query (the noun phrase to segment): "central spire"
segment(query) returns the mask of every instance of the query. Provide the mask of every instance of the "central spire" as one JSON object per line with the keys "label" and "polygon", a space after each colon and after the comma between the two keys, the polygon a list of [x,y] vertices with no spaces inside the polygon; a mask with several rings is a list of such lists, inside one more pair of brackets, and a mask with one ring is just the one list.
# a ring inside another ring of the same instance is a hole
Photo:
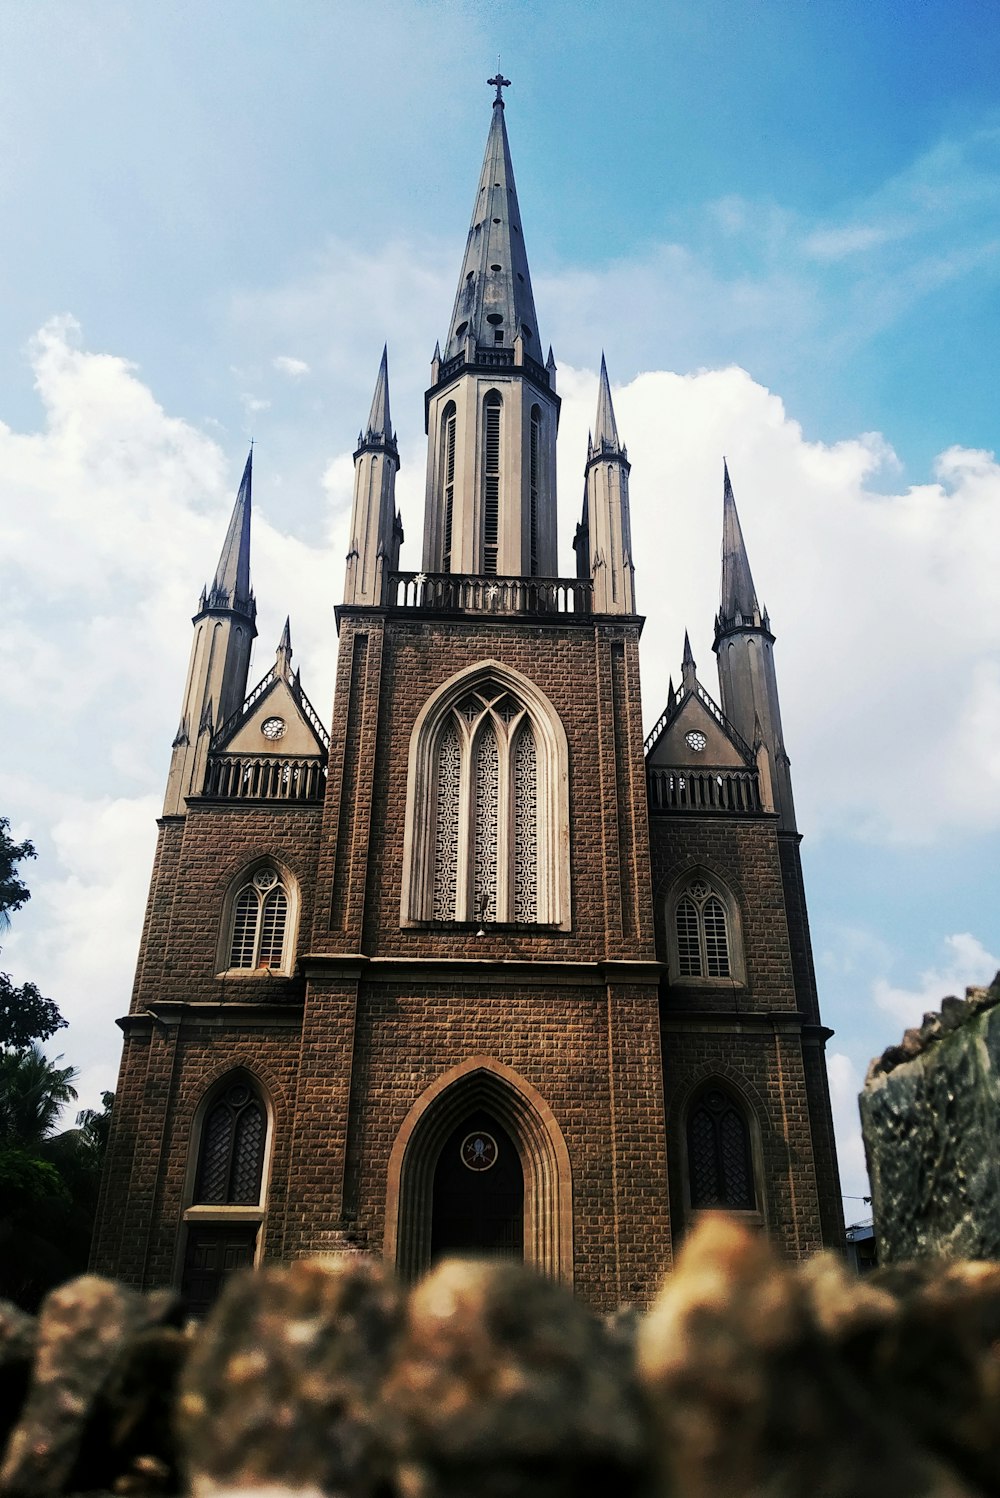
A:
{"label": "central spire", "polygon": [[544,357],[537,324],[506,127],[501,89],[509,83],[499,74],[489,82],[497,91],[451,324],[445,342],[443,358],[446,362],[464,352],[471,337],[474,351],[500,347],[511,348],[520,336],[527,356],[542,364]]}

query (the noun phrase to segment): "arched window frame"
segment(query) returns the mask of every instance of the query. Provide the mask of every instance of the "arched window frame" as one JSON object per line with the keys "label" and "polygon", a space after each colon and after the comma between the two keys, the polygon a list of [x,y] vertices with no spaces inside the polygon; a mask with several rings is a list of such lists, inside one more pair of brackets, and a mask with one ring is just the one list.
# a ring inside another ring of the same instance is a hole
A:
{"label": "arched window frame", "polygon": [[[482,497],[481,551],[480,570],[482,574],[494,575],[498,573],[501,547],[504,443],[504,401],[499,391],[492,387],[482,398]],[[490,430],[495,424],[495,437]]]}
{"label": "arched window frame", "polygon": [[[730,988],[746,985],[746,970],[740,905],[734,894],[719,877],[703,868],[686,870],[671,886],[664,907],[670,985]],[[706,886],[708,891],[701,900],[695,900],[701,972],[697,974],[683,972],[678,929],[678,910],[697,883]],[[721,904],[725,919],[729,973],[724,975],[708,973],[707,948],[706,907],[712,898]]]}
{"label": "arched window frame", "polygon": [[[681,1135],[683,1143],[682,1154],[682,1170],[685,1212],[687,1216],[704,1211],[718,1210],[736,1214],[756,1225],[766,1225],[767,1215],[764,1183],[762,1139],[757,1113],[739,1088],[723,1077],[710,1075],[694,1088],[683,1109]],[[753,1206],[737,1206],[725,1201],[713,1204],[695,1204],[693,1199],[691,1155],[691,1129],[695,1116],[704,1104],[707,1096],[714,1091],[722,1093],[729,1105],[739,1116],[745,1131],[747,1150],[747,1162],[754,1198]]]}
{"label": "arched window frame", "polygon": [[529,576],[539,575],[539,521],[541,488],[542,442],[542,413],[540,405],[536,403],[531,406],[529,420],[528,550]]}
{"label": "arched window frame", "polygon": [[[254,1264],[261,1261],[275,1133],[273,1103],[269,1090],[255,1074],[245,1066],[236,1066],[219,1076],[206,1088],[192,1119],[184,1186],[182,1219],[185,1225],[211,1225],[244,1224],[257,1226]],[[246,1085],[265,1112],[265,1132],[258,1201],[251,1203],[205,1203],[197,1201],[200,1169],[206,1125],[215,1107],[233,1085],[238,1083]],[[187,1230],[178,1235],[175,1281],[179,1285],[187,1248]]]}
{"label": "arched window frame", "polygon": [[[410,740],[401,917],[403,927],[434,921],[435,839],[437,824],[437,755],[442,736],[449,723],[462,721],[455,709],[467,694],[488,686],[513,697],[523,709],[521,720],[530,723],[535,745],[536,791],[535,819],[537,871],[535,919],[526,925],[546,925],[568,930],[571,924],[569,855],[568,750],[565,729],[549,700],[528,678],[498,661],[485,661],[450,678],[424,706],[415,723]],[[458,856],[456,922],[478,922],[470,870],[474,813],[473,756],[478,719],[462,744],[456,844]],[[506,924],[512,903],[509,884],[498,900],[498,920]],[[507,750],[516,746],[516,734],[508,735]],[[501,816],[510,817],[509,802]]]}
{"label": "arched window frame", "polygon": [[[270,975],[290,976],[294,970],[296,954],[299,908],[299,884],[284,865],[272,857],[262,857],[243,869],[230,883],[224,899],[217,954],[216,970],[220,975],[227,974],[250,978],[257,976],[266,977]],[[273,889],[280,886],[286,899],[285,927],[279,964],[260,964],[257,960],[260,952],[265,904]],[[254,936],[254,963],[246,966],[232,964],[233,949],[240,898],[248,889],[256,889],[259,901]],[[258,889],[253,880],[261,873],[274,873],[277,884],[265,889]]]}
{"label": "arched window frame", "polygon": [[441,446],[440,463],[441,485],[442,571],[451,572],[455,510],[457,455],[457,406],[451,399],[443,409],[441,421]]}

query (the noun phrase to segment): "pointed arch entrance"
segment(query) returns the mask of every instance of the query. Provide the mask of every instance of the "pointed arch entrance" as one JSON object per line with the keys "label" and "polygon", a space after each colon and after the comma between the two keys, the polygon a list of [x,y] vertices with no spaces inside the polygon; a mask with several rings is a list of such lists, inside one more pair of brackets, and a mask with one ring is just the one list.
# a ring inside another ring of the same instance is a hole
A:
{"label": "pointed arch entrance", "polygon": [[[510,1068],[489,1057],[474,1057],[442,1074],[416,1101],[398,1133],[390,1158],[387,1191],[385,1254],[405,1278],[418,1278],[438,1252],[497,1251],[496,1238],[505,1236],[513,1253],[519,1225],[523,1260],[551,1278],[573,1283],[572,1191],[569,1155],[556,1119],[538,1091]],[[476,1203],[476,1185],[471,1184],[462,1206],[462,1172],[490,1176],[492,1169],[471,1170],[460,1159],[449,1158],[456,1146],[474,1156],[477,1136],[488,1153],[491,1148],[487,1135],[497,1147],[497,1167],[506,1141],[517,1160],[509,1158],[498,1201]],[[475,1233],[495,1242],[462,1245],[455,1239]],[[520,1172],[521,1200],[518,1210],[518,1168]]]}

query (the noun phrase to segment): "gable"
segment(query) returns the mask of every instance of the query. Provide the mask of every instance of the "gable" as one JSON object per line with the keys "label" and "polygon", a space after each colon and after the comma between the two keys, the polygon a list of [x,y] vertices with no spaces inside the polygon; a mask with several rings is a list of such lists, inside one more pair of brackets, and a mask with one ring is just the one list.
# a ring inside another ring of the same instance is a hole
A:
{"label": "gable", "polygon": [[[228,738],[214,745],[214,750],[234,754],[277,754],[293,757],[325,755],[325,747],[300,704],[299,698],[288,680],[279,674],[258,697],[250,699],[252,705]],[[262,732],[264,723],[273,718],[281,718],[285,729],[278,739],[269,738]]]}
{"label": "gable", "polygon": [[[647,756],[647,764],[652,767],[745,767],[749,762],[728,731],[699,695],[689,693],[665,727]],[[698,749],[688,744],[686,736],[694,731],[703,735],[706,742],[704,748]]]}

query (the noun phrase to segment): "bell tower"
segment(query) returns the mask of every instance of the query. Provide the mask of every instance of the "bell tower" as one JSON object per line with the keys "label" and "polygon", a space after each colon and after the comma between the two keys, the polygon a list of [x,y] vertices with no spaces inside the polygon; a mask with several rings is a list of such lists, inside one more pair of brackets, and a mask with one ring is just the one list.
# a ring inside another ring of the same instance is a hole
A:
{"label": "bell tower", "polygon": [[498,72],[492,118],[450,325],[441,350],[436,346],[425,401],[428,447],[423,566],[427,573],[494,574],[511,577],[553,577],[557,570],[556,495],[556,441],[559,407],[551,349],[544,364],[506,128],[502,90],[509,84]]}

